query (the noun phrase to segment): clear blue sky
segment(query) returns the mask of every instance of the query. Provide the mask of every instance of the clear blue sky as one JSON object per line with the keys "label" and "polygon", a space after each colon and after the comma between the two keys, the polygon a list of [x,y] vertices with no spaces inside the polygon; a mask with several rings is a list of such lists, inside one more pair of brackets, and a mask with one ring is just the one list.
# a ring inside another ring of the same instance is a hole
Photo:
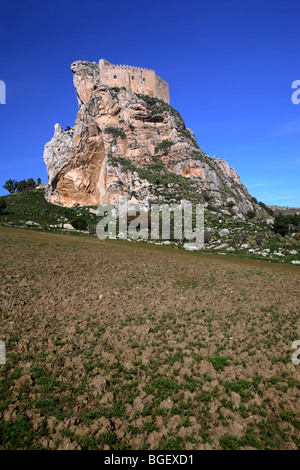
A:
{"label": "clear blue sky", "polygon": [[[211,156],[215,155],[225,159],[240,175],[242,181],[256,198],[270,204],[300,206],[299,178],[300,174],[300,105],[291,104],[292,82],[300,79],[300,0],[187,0],[115,1],[88,0],[15,1],[2,0],[0,7],[0,79],[7,83],[7,104],[0,107],[0,187],[7,179],[42,178],[43,183],[48,181],[42,156],[45,143],[53,137],[54,123],[59,122],[64,127],[73,126],[78,108],[70,68],[71,63],[76,60],[98,61],[102,57],[116,64],[125,64],[154,68],[159,75],[170,83],[171,105],[181,113],[188,127],[192,128],[202,149]],[[7,194],[1,188],[0,195]]]}

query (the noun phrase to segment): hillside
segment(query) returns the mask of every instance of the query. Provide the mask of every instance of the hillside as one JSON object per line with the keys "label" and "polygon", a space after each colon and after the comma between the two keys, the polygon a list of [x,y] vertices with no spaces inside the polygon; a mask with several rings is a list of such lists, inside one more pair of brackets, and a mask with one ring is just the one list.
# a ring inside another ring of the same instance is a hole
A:
{"label": "hillside", "polygon": [[[210,253],[259,259],[266,259],[273,262],[300,264],[300,242],[288,236],[283,237],[273,231],[272,226],[255,218],[245,218],[245,220],[232,216],[230,212],[226,210],[218,212],[205,208],[205,244],[202,252]],[[62,207],[48,202],[45,198],[45,192],[41,189],[35,189],[18,194],[14,194],[0,198],[8,204],[6,208],[0,215],[0,224],[4,226],[11,226],[24,228],[28,230],[35,230],[73,234],[77,233],[88,236],[95,236],[96,226],[100,219],[95,213],[95,206],[79,206],[71,208]],[[185,240],[160,240],[155,241],[156,244],[167,244],[181,249],[185,247]],[[72,224],[76,225],[77,219],[84,220],[82,229],[78,232],[72,228]],[[155,243],[149,239],[146,243]]]}

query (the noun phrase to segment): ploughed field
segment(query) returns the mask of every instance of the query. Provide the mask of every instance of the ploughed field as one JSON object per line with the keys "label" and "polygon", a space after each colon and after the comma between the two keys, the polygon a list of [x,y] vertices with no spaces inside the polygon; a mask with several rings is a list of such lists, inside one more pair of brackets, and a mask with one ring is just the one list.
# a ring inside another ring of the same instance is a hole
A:
{"label": "ploughed field", "polygon": [[299,422],[300,365],[292,364],[292,342],[300,339],[299,308],[300,268],[296,267],[259,261],[192,253],[167,247],[122,241],[102,241],[90,237],[53,234],[0,227],[1,269],[0,304],[0,339],[6,343],[6,364],[0,366],[0,449],[7,449],[196,449],[296,449],[300,447]]}

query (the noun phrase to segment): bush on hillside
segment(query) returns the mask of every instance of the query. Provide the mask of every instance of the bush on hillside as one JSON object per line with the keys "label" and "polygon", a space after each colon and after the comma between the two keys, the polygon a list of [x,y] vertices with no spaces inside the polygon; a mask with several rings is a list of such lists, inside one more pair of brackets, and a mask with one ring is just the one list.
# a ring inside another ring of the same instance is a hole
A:
{"label": "bush on hillside", "polygon": [[88,224],[85,218],[81,217],[77,217],[77,218],[72,220],[71,223],[73,227],[77,230],[87,230],[88,226]]}
{"label": "bush on hillside", "polygon": [[163,153],[163,155],[167,155],[171,146],[175,143],[174,142],[170,140],[163,140],[162,142],[155,147],[155,154],[159,153]]}
{"label": "bush on hillside", "polygon": [[249,219],[254,219],[255,215],[256,217],[256,212],[253,210],[248,210],[247,214],[246,212],[246,217]]}

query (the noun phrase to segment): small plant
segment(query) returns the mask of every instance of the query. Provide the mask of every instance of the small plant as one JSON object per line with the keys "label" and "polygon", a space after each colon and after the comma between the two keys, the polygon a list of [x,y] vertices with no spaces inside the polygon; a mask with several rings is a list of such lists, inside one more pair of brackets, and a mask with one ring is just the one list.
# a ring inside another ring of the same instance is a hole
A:
{"label": "small plant", "polygon": [[219,370],[223,371],[225,367],[229,365],[230,363],[231,358],[224,356],[220,356],[219,354],[215,354],[215,355],[209,358],[209,363],[210,361],[215,369],[215,370]]}

